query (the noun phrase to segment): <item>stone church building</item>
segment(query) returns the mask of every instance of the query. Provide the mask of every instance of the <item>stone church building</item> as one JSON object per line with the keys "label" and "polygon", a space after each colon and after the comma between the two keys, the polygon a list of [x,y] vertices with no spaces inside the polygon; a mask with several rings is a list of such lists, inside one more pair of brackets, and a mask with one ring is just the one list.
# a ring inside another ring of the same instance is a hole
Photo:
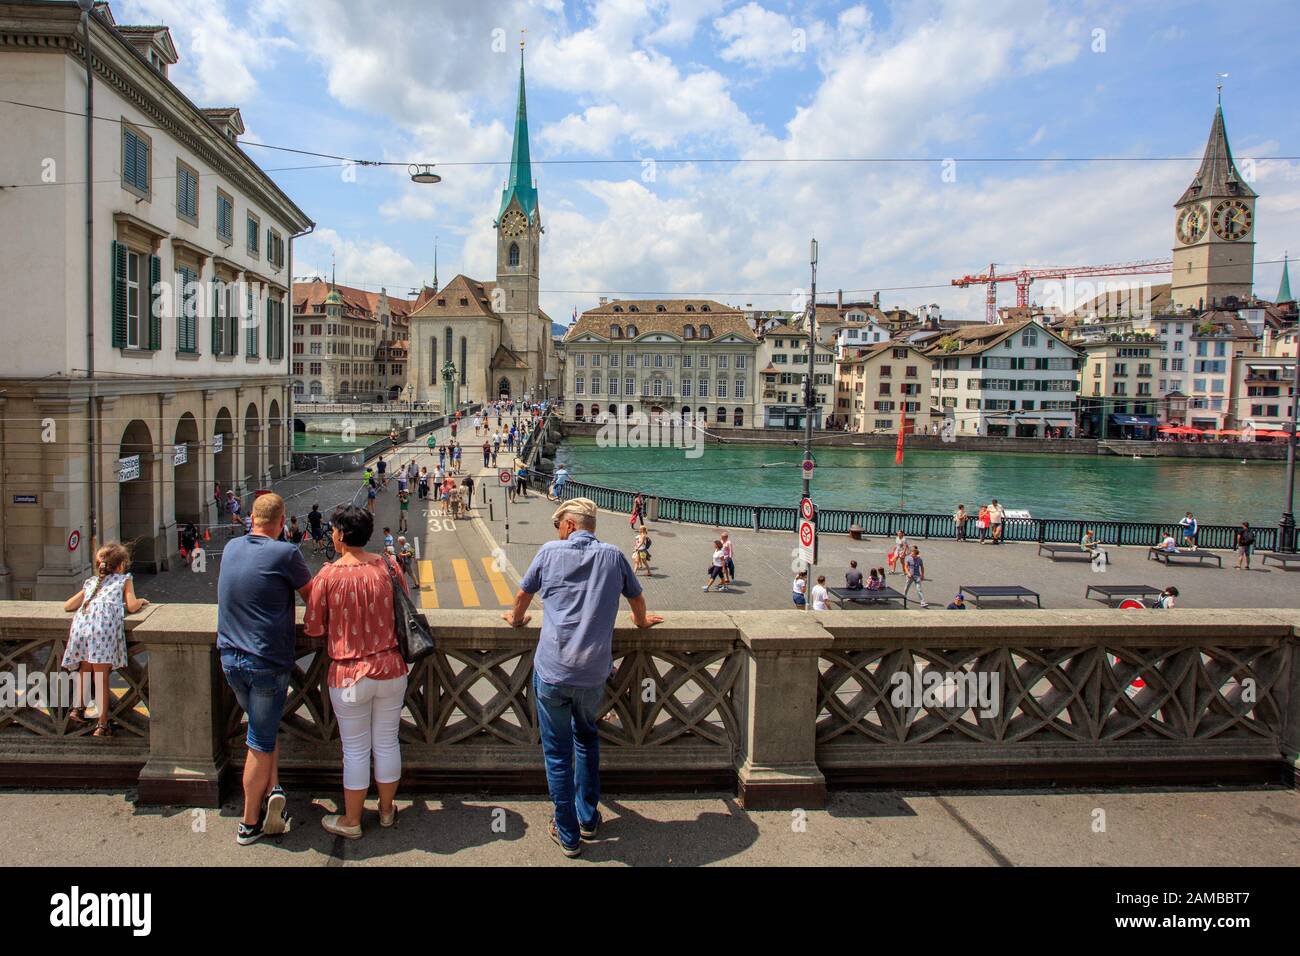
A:
{"label": "stone church building", "polygon": [[449,359],[455,368],[453,383],[457,402],[487,402],[503,397],[535,400],[559,396],[558,359],[554,346],[551,319],[539,308],[540,238],[543,231],[537,190],[531,174],[522,53],[518,100],[510,170],[496,221],[497,241],[496,281],[482,281],[459,275],[441,288],[427,286],[421,290],[410,315],[410,378],[416,400],[441,403],[444,395],[444,370]]}

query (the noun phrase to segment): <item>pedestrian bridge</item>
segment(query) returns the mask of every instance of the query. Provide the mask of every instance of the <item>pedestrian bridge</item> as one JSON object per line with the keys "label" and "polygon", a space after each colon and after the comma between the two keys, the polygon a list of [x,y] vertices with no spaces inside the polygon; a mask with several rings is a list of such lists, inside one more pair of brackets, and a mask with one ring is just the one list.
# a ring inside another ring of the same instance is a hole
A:
{"label": "pedestrian bridge", "polygon": [[[674,613],[663,625],[642,632],[620,617],[602,724],[602,768],[609,789],[735,788],[746,808],[818,807],[829,786],[1011,786],[1293,782],[1300,746],[1300,674],[1295,667],[1300,611],[1178,609],[1154,614],[1095,610],[872,613],[768,611]],[[113,739],[96,739],[69,723],[66,702],[24,700],[34,676],[57,668],[70,620],[57,603],[0,602],[0,785],[136,788],[139,802],[216,806],[222,790],[237,784],[243,754],[243,716],[223,681],[215,648],[216,607],[209,605],[153,605],[128,619],[129,668],[115,677],[112,710],[122,729]],[[537,628],[509,629],[494,611],[425,610],[439,649],[412,671],[401,730],[406,790],[546,790],[530,683]],[[303,637],[281,733],[281,774],[287,782],[339,785],[341,763],[337,728],[325,686],[326,661],[318,643]]]}

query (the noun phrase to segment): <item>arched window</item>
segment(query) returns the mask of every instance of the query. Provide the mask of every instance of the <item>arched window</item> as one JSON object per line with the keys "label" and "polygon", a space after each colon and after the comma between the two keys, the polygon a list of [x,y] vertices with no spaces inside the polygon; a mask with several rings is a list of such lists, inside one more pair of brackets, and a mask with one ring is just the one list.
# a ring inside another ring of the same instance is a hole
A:
{"label": "arched window", "polygon": [[612,310],[616,313],[621,313],[624,311],[622,307],[623,306],[615,305]]}
{"label": "arched window", "polygon": [[628,311],[631,312],[639,312],[639,307],[635,305],[630,305]]}
{"label": "arched window", "polygon": [[656,304],[656,312],[666,312],[666,306],[662,304]]}
{"label": "arched window", "polygon": [[684,307],[686,312],[694,312],[696,307],[692,304],[688,304]]}
{"label": "arched window", "polygon": [[620,338],[622,334],[621,328],[615,324],[611,324],[610,329],[610,338]]}
{"label": "arched window", "polygon": [[459,379],[461,385],[467,385],[467,336],[462,336],[460,342],[460,356]]}
{"label": "arched window", "polygon": [[707,312],[711,311],[709,304],[703,304],[700,308],[700,312]]}
{"label": "arched window", "polygon": [[632,338],[636,337],[638,334],[637,326],[633,325],[627,325],[627,337]]}
{"label": "arched window", "polygon": [[742,408],[738,407],[734,410],[733,419],[733,425],[736,427],[743,427],[744,421],[744,413]]}
{"label": "arched window", "polygon": [[437,384],[439,371],[438,358],[438,341],[436,336],[432,336],[430,340],[430,361],[431,375],[430,384]]}
{"label": "arched window", "polygon": [[707,324],[702,324],[700,327],[700,336],[703,338],[711,338],[712,335],[711,326]]}
{"label": "arched window", "polygon": [[593,403],[590,407],[590,415],[593,420],[597,418],[600,413],[600,409],[598,405]]}
{"label": "arched window", "polygon": [[689,339],[695,338],[696,331],[694,325],[688,324],[683,328],[684,338]]}
{"label": "arched window", "polygon": [[309,387],[310,395],[314,397],[318,397],[322,395],[322,384],[318,381],[312,381]]}
{"label": "arched window", "polygon": [[519,248],[517,243],[512,243],[508,252],[508,265],[511,267],[518,267],[520,263],[520,257]]}
{"label": "arched window", "polygon": [[727,411],[725,407],[719,406],[716,412],[716,422],[721,425],[725,425],[727,421]]}
{"label": "arched window", "polygon": [[445,330],[445,361],[454,361],[453,338],[452,328],[449,325]]}
{"label": "arched window", "polygon": [[350,383],[345,381],[339,386],[339,390],[340,394],[345,395],[349,393],[350,389]]}

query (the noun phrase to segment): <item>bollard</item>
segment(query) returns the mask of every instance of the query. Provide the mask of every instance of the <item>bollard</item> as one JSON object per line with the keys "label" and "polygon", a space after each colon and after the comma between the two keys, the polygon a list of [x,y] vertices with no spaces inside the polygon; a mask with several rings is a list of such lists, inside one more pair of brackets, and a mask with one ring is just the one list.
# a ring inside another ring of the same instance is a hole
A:
{"label": "bollard", "polygon": [[494,521],[494,502],[490,500],[488,501],[489,517],[489,522]]}

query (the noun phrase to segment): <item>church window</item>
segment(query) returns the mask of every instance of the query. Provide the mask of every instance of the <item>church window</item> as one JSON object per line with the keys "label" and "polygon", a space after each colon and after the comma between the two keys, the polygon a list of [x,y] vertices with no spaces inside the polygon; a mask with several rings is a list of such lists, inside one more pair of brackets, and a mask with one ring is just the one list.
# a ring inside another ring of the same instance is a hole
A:
{"label": "church window", "polygon": [[509,249],[508,256],[508,265],[511,267],[518,267],[520,263],[520,257],[519,248],[517,243],[512,243]]}
{"label": "church window", "polygon": [[689,339],[695,338],[695,327],[690,324],[685,325],[683,330],[684,338]]}
{"label": "church window", "polygon": [[467,336],[462,336],[460,342],[460,367],[459,372],[461,385],[467,385]]}
{"label": "church window", "polygon": [[438,341],[436,336],[432,336],[430,342],[430,348],[431,362],[430,360],[431,375],[430,384],[437,384],[438,380]]}

